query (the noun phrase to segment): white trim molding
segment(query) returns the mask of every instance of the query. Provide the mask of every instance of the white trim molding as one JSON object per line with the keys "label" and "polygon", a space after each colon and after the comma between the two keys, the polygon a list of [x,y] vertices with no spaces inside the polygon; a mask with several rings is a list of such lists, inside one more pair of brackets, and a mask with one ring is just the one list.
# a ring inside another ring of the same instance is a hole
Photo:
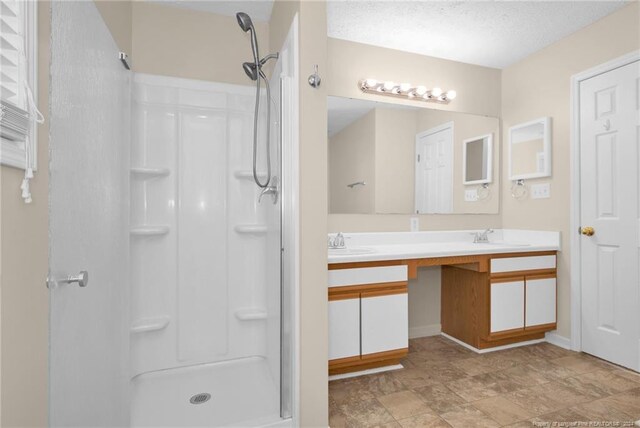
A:
{"label": "white trim molding", "polygon": [[545,334],[546,342],[565,349],[571,350],[571,339],[566,337],[562,336],[555,332],[549,332]]}
{"label": "white trim molding", "polygon": [[635,51],[571,76],[571,105],[570,116],[571,120],[570,137],[570,169],[571,185],[570,222],[570,235],[569,239],[570,247],[571,305],[571,349],[575,351],[581,351],[582,347],[581,338],[582,316],[581,311],[581,257],[580,236],[577,232],[580,225],[580,206],[581,202],[580,195],[580,119],[579,115],[580,107],[580,82],[640,60],[640,51]]}

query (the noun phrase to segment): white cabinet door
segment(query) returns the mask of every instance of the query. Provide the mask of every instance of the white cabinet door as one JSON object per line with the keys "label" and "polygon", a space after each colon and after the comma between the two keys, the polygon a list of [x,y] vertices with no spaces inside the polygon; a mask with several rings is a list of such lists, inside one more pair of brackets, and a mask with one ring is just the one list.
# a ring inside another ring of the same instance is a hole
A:
{"label": "white cabinet door", "polygon": [[526,327],[548,324],[556,323],[556,278],[549,278],[531,279],[527,276],[526,283]]}
{"label": "white cabinet door", "polygon": [[351,299],[329,301],[329,360],[356,356],[360,356],[360,297]]}
{"label": "white cabinet door", "polygon": [[524,292],[525,287],[524,280],[517,280],[519,281],[491,283],[491,315],[491,327],[490,329],[491,333],[520,328],[524,327]]}
{"label": "white cabinet door", "polygon": [[408,344],[408,293],[371,297],[367,297],[367,293],[363,293],[361,301],[361,325],[362,355],[407,348]]}

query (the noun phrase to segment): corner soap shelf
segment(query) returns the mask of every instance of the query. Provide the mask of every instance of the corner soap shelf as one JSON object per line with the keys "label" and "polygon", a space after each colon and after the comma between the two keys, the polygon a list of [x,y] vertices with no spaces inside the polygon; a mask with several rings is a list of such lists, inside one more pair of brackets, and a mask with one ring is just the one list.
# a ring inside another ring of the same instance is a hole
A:
{"label": "corner soap shelf", "polygon": [[160,177],[165,177],[170,174],[170,170],[167,168],[162,168],[140,167],[132,167],[130,170],[131,175],[138,177],[142,179],[148,179]]}
{"label": "corner soap shelf", "polygon": [[170,321],[168,317],[160,317],[156,318],[151,318],[143,319],[133,322],[131,329],[131,333],[137,334],[138,333],[142,333],[156,331],[164,329],[168,326]]}
{"label": "corner soap shelf", "polygon": [[236,225],[234,228],[235,232],[242,234],[248,234],[261,235],[267,233],[267,226],[259,224],[244,224],[240,225]]}
{"label": "corner soap shelf", "polygon": [[170,226],[160,225],[143,225],[131,227],[130,232],[131,236],[157,236],[164,235],[168,234],[170,230]]}
{"label": "corner soap shelf", "polygon": [[241,321],[246,321],[263,320],[267,318],[267,312],[265,309],[257,308],[246,308],[244,309],[240,309],[235,312],[236,318]]}
{"label": "corner soap shelf", "polygon": [[[253,180],[253,172],[249,170],[236,170],[233,175],[236,179],[243,180]],[[262,180],[267,178],[265,173],[258,173],[258,178]]]}

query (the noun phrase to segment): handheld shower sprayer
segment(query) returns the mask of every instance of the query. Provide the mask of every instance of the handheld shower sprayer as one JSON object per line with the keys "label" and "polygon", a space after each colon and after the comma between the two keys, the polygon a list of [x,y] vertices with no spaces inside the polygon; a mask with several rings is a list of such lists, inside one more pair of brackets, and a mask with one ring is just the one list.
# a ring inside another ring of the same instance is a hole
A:
{"label": "handheld shower sprayer", "polygon": [[265,182],[261,182],[257,173],[257,139],[260,96],[260,81],[263,80],[265,84],[267,94],[267,100],[271,99],[269,82],[265,74],[262,70],[262,66],[267,63],[270,59],[278,59],[278,53],[268,55],[260,60],[256,31],[251,19],[247,13],[241,12],[236,14],[238,24],[243,31],[251,33],[251,45],[254,62],[244,62],[242,65],[244,71],[251,80],[256,82],[256,98],[254,115],[253,144],[253,174],[254,180],[259,187],[264,189],[268,188],[272,178],[271,173],[270,142],[270,109],[267,104],[266,138],[266,151],[267,177]]}

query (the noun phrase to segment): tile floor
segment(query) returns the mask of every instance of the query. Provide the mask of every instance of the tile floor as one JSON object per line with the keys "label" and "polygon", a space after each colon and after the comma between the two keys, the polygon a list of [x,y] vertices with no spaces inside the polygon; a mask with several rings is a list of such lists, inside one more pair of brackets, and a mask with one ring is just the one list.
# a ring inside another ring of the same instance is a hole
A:
{"label": "tile floor", "polygon": [[331,428],[348,427],[458,427],[463,428],[486,427],[518,427],[563,426],[552,422],[618,422],[618,425],[577,424],[572,426],[634,426],[634,422],[640,419],[640,375],[620,368],[584,354],[573,352],[545,343],[484,354],[477,354],[441,336],[410,340],[410,353],[402,362],[405,369],[335,381],[329,383],[329,411]]}

